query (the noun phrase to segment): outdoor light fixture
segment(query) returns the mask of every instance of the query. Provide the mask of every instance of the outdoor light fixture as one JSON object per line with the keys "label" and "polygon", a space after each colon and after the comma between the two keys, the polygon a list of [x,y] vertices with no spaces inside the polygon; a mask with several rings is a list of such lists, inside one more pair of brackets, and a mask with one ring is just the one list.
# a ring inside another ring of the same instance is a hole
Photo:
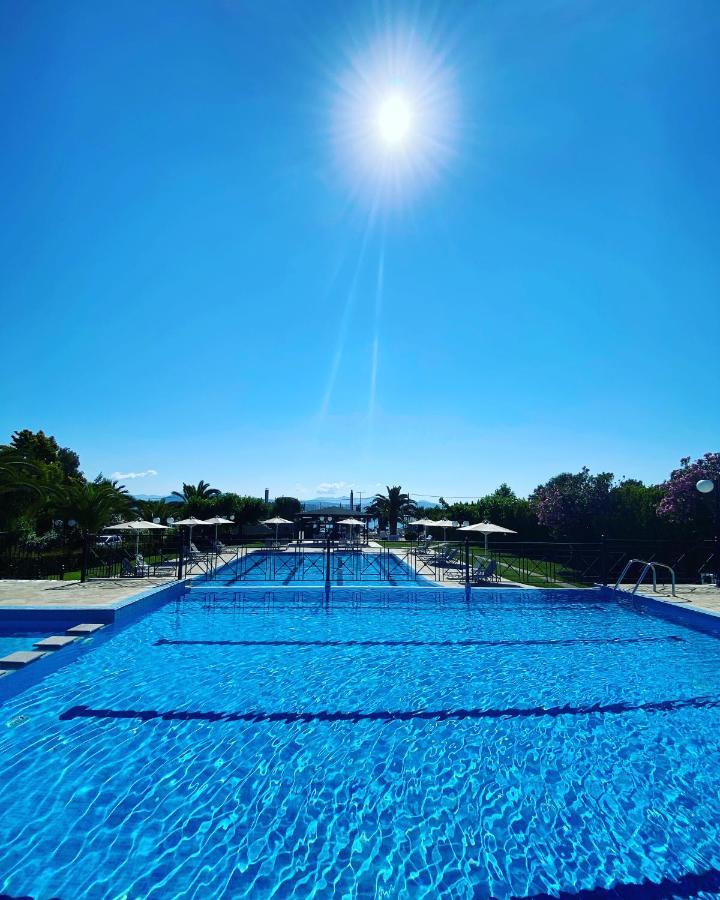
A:
{"label": "outdoor light fixture", "polygon": [[701,479],[696,482],[696,488],[702,495],[708,495],[715,491],[714,518],[714,528],[715,532],[713,557],[714,557],[715,574],[714,575],[716,586],[720,587],[720,554],[720,487],[717,481],[712,479]]}
{"label": "outdoor light fixture", "polygon": [[152,521],[156,524],[160,524],[161,520],[160,517],[154,517]]}

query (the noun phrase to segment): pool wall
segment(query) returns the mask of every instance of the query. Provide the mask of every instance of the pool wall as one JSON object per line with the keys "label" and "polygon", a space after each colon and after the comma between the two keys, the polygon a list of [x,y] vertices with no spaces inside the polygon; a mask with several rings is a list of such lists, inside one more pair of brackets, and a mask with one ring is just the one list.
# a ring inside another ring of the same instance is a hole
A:
{"label": "pool wall", "polygon": [[42,680],[47,675],[78,659],[83,654],[97,647],[142,616],[167,602],[182,597],[186,589],[186,581],[176,581],[166,585],[162,585],[124,599],[112,607],[96,608],[79,606],[58,608],[24,607],[8,607],[0,609],[0,622],[19,628],[38,629],[49,635],[63,632],[76,625],[85,622],[101,623],[107,626],[90,636],[82,638],[59,650],[51,651],[41,658],[22,668],[0,677],[0,703]]}
{"label": "pool wall", "polygon": [[625,603],[630,602],[635,608],[680,625],[697,630],[714,637],[720,637],[720,614],[707,609],[688,606],[686,602],[661,599],[656,599],[645,594],[632,594],[626,591],[608,589],[609,593],[615,596],[618,602]]}

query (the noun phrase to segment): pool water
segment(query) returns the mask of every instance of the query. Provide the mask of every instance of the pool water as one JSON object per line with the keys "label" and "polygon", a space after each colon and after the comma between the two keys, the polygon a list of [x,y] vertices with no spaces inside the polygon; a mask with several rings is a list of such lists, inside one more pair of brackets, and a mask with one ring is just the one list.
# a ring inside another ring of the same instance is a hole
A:
{"label": "pool water", "polygon": [[324,553],[303,550],[282,552],[261,550],[250,552],[220,567],[208,580],[218,584],[260,581],[264,584],[286,585],[298,582],[320,584],[324,583],[328,575],[331,583],[338,586],[355,586],[368,583],[391,586],[412,582],[422,586],[433,583],[424,577],[416,575],[415,570],[401,559],[391,553],[353,552],[333,551],[330,558],[330,570],[326,568],[326,557]]}
{"label": "pool water", "polygon": [[613,887],[623,896],[720,896],[720,640],[585,592],[484,590],[387,589],[321,590],[195,589],[151,613],[0,707],[3,815],[0,819],[0,893],[41,898],[252,897],[481,897],[602,896]]}
{"label": "pool water", "polygon": [[40,633],[36,632],[17,631],[10,628],[2,631],[0,627],[0,658],[4,657],[14,652],[24,650],[29,651],[34,650],[34,642],[48,636],[48,631]]}

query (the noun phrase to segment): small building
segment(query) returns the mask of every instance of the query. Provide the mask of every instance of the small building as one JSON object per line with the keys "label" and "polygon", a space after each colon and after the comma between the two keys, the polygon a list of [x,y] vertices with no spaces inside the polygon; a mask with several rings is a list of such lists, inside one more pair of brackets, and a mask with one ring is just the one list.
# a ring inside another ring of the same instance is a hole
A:
{"label": "small building", "polygon": [[368,522],[375,517],[367,512],[353,511],[351,507],[330,506],[321,508],[305,510],[296,515],[295,520],[299,533],[300,538],[306,540],[314,540],[330,538],[336,540],[349,535],[349,526],[344,526],[337,524],[344,519],[353,518],[364,522],[364,527],[355,526],[354,530],[355,536],[366,542],[368,538]]}

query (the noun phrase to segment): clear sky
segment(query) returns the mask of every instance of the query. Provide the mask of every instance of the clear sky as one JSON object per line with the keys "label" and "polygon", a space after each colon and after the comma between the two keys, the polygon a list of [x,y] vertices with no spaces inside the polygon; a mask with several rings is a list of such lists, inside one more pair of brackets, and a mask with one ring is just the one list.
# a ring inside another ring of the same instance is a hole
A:
{"label": "clear sky", "polygon": [[126,481],[134,493],[161,493],[201,478],[230,491],[315,496],[332,483],[364,491],[397,482],[418,495],[477,496],[506,481],[523,494],[558,471],[589,468],[661,481],[682,457],[720,449],[720,166],[720,4],[715,0],[532,0],[402,3],[300,0],[152,0],[0,0],[0,86],[4,124],[0,144],[1,442],[17,427],[42,428],[79,452],[85,474],[149,473]]}

